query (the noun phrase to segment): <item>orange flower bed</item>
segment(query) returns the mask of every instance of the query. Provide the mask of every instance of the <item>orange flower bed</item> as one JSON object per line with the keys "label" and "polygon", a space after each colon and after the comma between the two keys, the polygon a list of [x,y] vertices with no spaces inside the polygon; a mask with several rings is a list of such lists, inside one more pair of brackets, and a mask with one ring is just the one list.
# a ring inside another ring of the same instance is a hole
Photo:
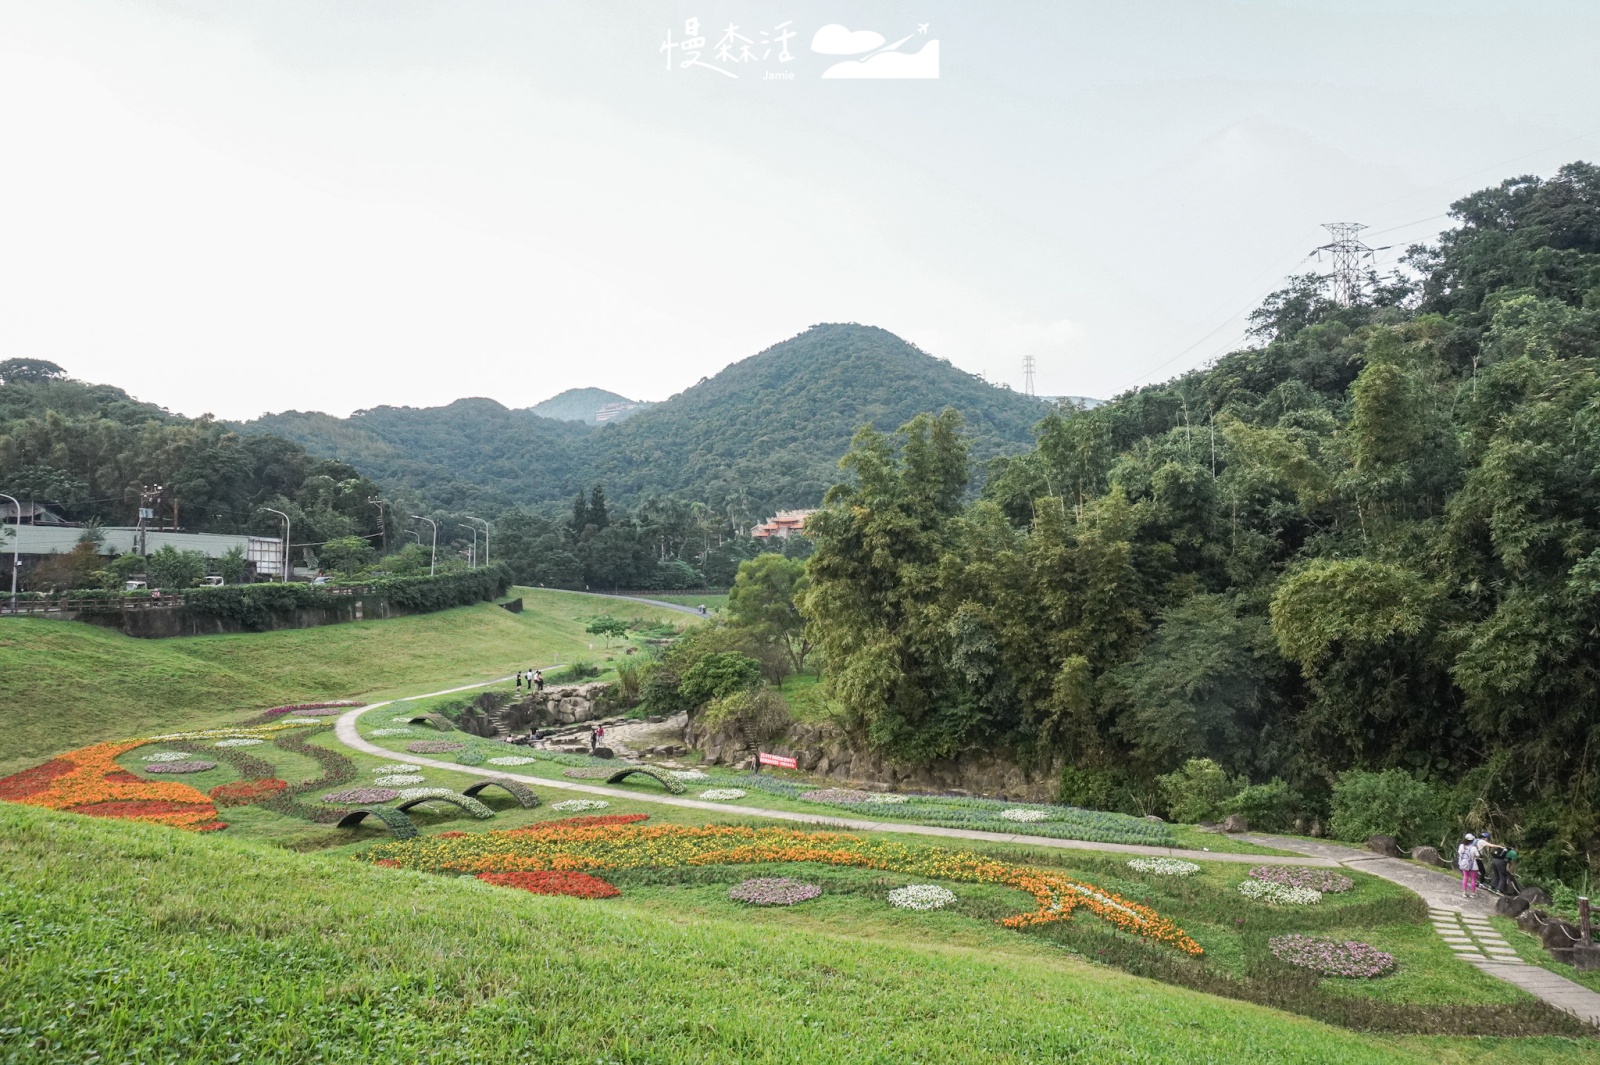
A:
{"label": "orange flower bed", "polygon": [[161,824],[199,831],[226,828],[218,819],[215,804],[201,791],[183,783],[144,780],[118,766],[114,758],[148,741],[126,740],[97,744],[64,754],[38,767],[0,780],[0,799],[50,809]]}
{"label": "orange flower bed", "polygon": [[736,826],[577,824],[552,822],[508,832],[485,832],[458,839],[426,838],[384,844],[370,852],[370,857],[416,870],[473,875],[650,867],[657,868],[734,864],[807,862],[868,868],[952,881],[1004,885],[1033,896],[1038,909],[1004,919],[1002,925],[1019,929],[1068,919],[1081,907],[1125,931],[1199,956],[1204,949],[1166,917],[1145,906],[1070,877],[967,853],[836,833]]}
{"label": "orange flower bed", "polygon": [[615,886],[603,880],[583,873],[546,871],[540,872],[479,873],[477,879],[500,886],[514,888],[537,894],[556,895],[588,899],[617,897],[620,893]]}

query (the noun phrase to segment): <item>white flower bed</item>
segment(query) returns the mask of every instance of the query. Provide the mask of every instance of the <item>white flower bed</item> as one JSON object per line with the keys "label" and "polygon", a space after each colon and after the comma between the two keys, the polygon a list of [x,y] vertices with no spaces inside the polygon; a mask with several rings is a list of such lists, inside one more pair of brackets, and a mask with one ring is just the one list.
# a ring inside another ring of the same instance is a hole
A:
{"label": "white flower bed", "polygon": [[709,779],[709,774],[699,770],[679,770],[677,771],[668,771],[669,775],[680,781],[687,782],[705,781]]}
{"label": "white flower bed", "polygon": [[217,741],[214,746],[220,748],[225,748],[246,747],[260,745],[266,741],[258,738],[233,738]]}
{"label": "white flower bed", "polygon": [[410,724],[414,715],[408,715],[406,716],[396,716],[391,718],[392,722],[400,724]]}
{"label": "white flower bed", "polygon": [[388,737],[414,734],[411,728],[382,728],[373,730],[369,734],[369,736],[376,737]]}
{"label": "white flower bed", "polygon": [[386,787],[401,787],[425,783],[425,776],[413,773],[405,773],[375,777],[374,785]]}
{"label": "white flower bed", "polygon": [[724,801],[740,799],[746,797],[747,791],[736,788],[711,788],[700,793],[700,798],[716,801]]}
{"label": "white flower bed", "polygon": [[601,800],[592,800],[574,799],[553,804],[550,809],[566,813],[573,812],[581,812],[608,808],[611,803]]}
{"label": "white flower bed", "polygon": [[956,901],[956,895],[948,889],[937,885],[912,885],[892,890],[888,893],[888,902],[897,908],[924,911],[928,911],[942,908]]}
{"label": "white flower bed", "polygon": [[884,794],[875,794],[865,800],[866,803],[872,804],[895,805],[905,803],[909,800],[909,796],[899,794],[888,793]]}
{"label": "white flower bed", "polygon": [[183,752],[159,752],[142,756],[142,760],[148,762],[172,762],[185,760],[192,756]]}
{"label": "white flower bed", "polygon": [[306,725],[323,724],[321,720],[314,718],[298,717],[283,719],[279,724],[288,725]]}
{"label": "white flower bed", "polygon": [[1200,870],[1200,866],[1194,863],[1170,858],[1137,858],[1128,860],[1127,865],[1136,871],[1155,875],[1184,877],[1195,874]]}
{"label": "white flower bed", "polygon": [[488,764],[506,766],[517,766],[535,763],[539,759],[523,756],[503,756],[488,759]]}
{"label": "white flower bed", "polygon": [[1009,821],[1021,823],[1035,823],[1047,820],[1050,814],[1046,811],[1026,808],[1010,808],[1001,811],[1000,817]]}
{"label": "white flower bed", "polygon": [[391,763],[373,767],[372,772],[378,774],[413,773],[418,772],[418,767],[412,764],[406,763]]}
{"label": "white flower bed", "polygon": [[1311,889],[1290,887],[1274,883],[1251,880],[1247,880],[1239,885],[1239,892],[1249,899],[1275,905],[1312,905],[1322,902],[1322,893]]}

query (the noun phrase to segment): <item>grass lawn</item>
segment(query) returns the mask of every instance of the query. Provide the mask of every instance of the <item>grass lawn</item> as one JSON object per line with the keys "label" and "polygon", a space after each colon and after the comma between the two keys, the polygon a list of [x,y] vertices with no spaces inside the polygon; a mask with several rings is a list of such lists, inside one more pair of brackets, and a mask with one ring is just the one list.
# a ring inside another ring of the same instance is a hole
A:
{"label": "grass lawn", "polygon": [[1542,946],[1538,938],[1522,931],[1511,918],[1491,917],[1490,924],[1501,933],[1523,961],[1539,966],[1600,993],[1600,971],[1579,971],[1573,966],[1557,961]]}
{"label": "grass lawn", "polygon": [[1226,1001],[1089,965],[1043,938],[1004,933],[979,918],[1008,900],[971,894],[975,914],[890,913],[870,894],[880,887],[839,880],[827,905],[780,912],[735,910],[713,886],[629,884],[620,900],[585,901],[533,896],[476,882],[367,867],[337,854],[295,855],[253,842],[0,805],[0,1000],[8,1003],[0,1059],[41,1061],[458,1062],[1131,1062],[1413,1062],[1465,1060],[1466,1054],[1548,1064],[1592,1060],[1592,1046],[1561,1039],[1510,1041],[1362,1036],[1245,1003]]}
{"label": "grass lawn", "polygon": [[[0,736],[0,775],[9,774],[59,752],[102,740],[143,735],[175,728],[210,727],[233,722],[240,712],[286,703],[357,697],[372,699],[475,682],[525,668],[584,659],[600,665],[623,650],[588,646],[599,641],[582,630],[587,619],[605,612],[616,602],[575,593],[519,588],[526,610],[515,616],[489,603],[424,615],[273,632],[155,640],[135,639],[87,624],[27,618],[0,618],[0,673],[7,681],[6,729]],[[642,605],[629,605],[628,617],[693,625],[688,615]]]}

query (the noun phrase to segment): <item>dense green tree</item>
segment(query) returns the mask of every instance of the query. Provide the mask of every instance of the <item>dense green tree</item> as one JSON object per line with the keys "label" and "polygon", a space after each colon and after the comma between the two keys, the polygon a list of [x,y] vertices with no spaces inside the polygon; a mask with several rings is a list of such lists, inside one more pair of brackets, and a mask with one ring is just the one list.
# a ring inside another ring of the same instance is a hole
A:
{"label": "dense green tree", "polygon": [[805,592],[808,582],[803,563],[775,553],[764,553],[740,565],[737,576],[729,592],[728,609],[732,623],[746,630],[759,642],[783,648],[795,673],[803,671],[810,648],[805,621],[795,601]]}

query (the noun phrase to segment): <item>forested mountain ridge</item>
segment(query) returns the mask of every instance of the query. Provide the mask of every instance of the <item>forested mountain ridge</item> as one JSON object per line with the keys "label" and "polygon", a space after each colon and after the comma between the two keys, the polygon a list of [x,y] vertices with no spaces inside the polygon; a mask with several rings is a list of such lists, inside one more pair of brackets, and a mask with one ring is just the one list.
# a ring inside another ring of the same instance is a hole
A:
{"label": "forested mountain ridge", "polygon": [[1355,817],[1330,806],[1330,788],[1352,771],[1376,773],[1372,803],[1403,809],[1409,841],[1436,843],[1451,830],[1491,828],[1523,849],[1528,872],[1580,881],[1600,870],[1600,456],[1600,169],[1573,163],[1551,179],[1517,178],[1454,203],[1455,229],[1409,254],[1407,272],[1369,285],[1353,306],[1332,302],[1318,277],[1296,278],[1254,315],[1261,344],[1092,410],[1045,418],[1034,451],[993,464],[980,502],[964,505],[968,458],[954,418],[924,416],[898,441],[865,433],[845,463],[850,476],[808,526],[815,544],[803,606],[838,699],[861,734],[881,750],[913,761],[981,747],[1065,761],[1064,798],[1095,807],[1165,808],[1163,776],[1203,758],[1221,780],[1247,780],[1262,817]]}
{"label": "forested mountain ridge", "polygon": [[[531,413],[553,419],[598,424],[601,420],[620,422],[648,408],[651,404],[633,400],[605,389],[588,387],[569,389],[526,409]],[[600,417],[603,408],[612,407],[611,417],[604,419]]]}
{"label": "forested mountain ridge", "polygon": [[654,496],[675,495],[755,519],[783,507],[814,505],[834,478],[836,464],[855,430],[866,423],[889,431],[921,411],[955,405],[966,415],[975,455],[985,458],[1026,448],[1045,403],[982,381],[876,327],[823,324],[737,363],[623,422],[594,427],[542,417],[529,410],[510,410],[489,399],[459,400],[443,408],[377,408],[342,419],[296,412],[270,415],[238,427],[244,432],[274,432],[321,454],[351,463],[377,479],[405,484],[438,506],[454,508],[534,505],[553,515],[593,483],[604,484],[613,502],[636,504]]}

